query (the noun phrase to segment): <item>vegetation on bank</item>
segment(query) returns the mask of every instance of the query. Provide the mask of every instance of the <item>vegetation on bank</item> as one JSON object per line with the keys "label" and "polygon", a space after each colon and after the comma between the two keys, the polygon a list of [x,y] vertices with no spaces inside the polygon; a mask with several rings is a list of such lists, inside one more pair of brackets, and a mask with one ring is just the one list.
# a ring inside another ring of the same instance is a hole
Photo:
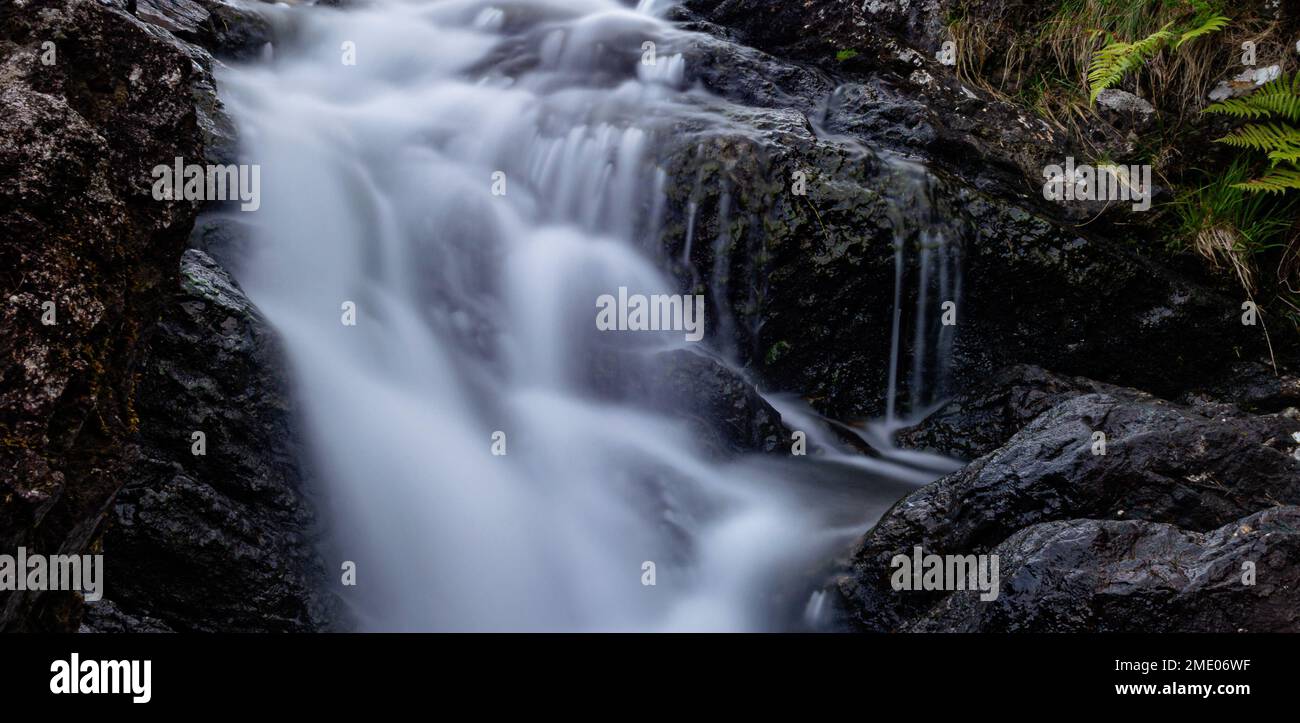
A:
{"label": "vegetation on bank", "polygon": [[[1270,0],[1069,0],[1010,8],[980,0],[961,0],[947,25],[957,48],[957,71],[964,81],[1029,108],[1067,137],[1092,163],[1150,164],[1158,184],[1168,190],[1149,213],[1125,221],[1155,229],[1171,253],[1197,253],[1219,272],[1233,277],[1262,310],[1284,318],[1300,333],[1300,119],[1299,22]],[[1152,122],[1129,128],[1113,127],[1100,117],[1096,100],[1107,87],[1127,91],[1150,103],[1155,112]]]}

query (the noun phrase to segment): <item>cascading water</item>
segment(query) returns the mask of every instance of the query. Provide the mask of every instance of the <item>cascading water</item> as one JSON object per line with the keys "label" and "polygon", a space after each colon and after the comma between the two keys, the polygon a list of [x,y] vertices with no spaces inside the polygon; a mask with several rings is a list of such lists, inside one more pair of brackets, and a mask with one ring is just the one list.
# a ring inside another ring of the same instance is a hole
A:
{"label": "cascading water", "polygon": [[[333,557],[356,562],[357,585],[342,590],[363,630],[739,630],[792,628],[816,619],[821,599],[805,608],[816,567],[912,485],[935,474],[875,477],[870,490],[857,469],[856,492],[828,491],[831,472],[811,474],[812,460],[717,462],[680,421],[635,400],[612,401],[594,392],[590,360],[610,349],[648,351],[687,347],[680,334],[618,335],[596,331],[594,299],[622,287],[647,293],[682,293],[641,250],[656,231],[666,175],[648,160],[682,102],[683,59],[669,53],[652,66],[637,64],[645,41],[660,41],[678,32],[654,15],[661,3],[644,0],[635,10],[609,0],[377,0],[348,10],[275,8],[274,19],[290,29],[270,61],[222,72],[225,102],[240,125],[246,161],[262,165],[262,199],[250,255],[239,263],[238,280],[284,338],[322,491],[330,510]],[[779,405],[792,420],[807,412],[788,400]],[[355,45],[356,65],[340,62],[346,42]],[[655,585],[647,585],[646,562],[655,563]],[[890,472],[889,465],[871,459],[873,473]],[[504,455],[493,454],[494,439],[504,440]],[[341,322],[355,308],[355,326]]]}

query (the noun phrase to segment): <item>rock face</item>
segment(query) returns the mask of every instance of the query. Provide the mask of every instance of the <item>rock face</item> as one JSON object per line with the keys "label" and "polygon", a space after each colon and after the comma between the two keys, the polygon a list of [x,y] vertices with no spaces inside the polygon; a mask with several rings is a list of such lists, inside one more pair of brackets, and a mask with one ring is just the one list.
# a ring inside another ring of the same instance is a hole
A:
{"label": "rock face", "polygon": [[145,21],[170,31],[182,40],[220,55],[240,59],[255,57],[265,44],[272,41],[273,35],[270,24],[259,15],[235,4],[218,0],[139,0],[136,15]]}
{"label": "rock face", "polygon": [[[138,455],[119,494],[103,546],[110,569],[105,597],[116,609],[87,605],[87,629],[114,630],[123,615],[180,631],[305,631],[325,629],[339,618],[334,597],[317,592],[326,587],[324,565],[315,552],[314,515],[302,491],[301,453],[292,428],[292,407],[276,340],[260,315],[225,272],[202,251],[186,250],[181,266],[181,289],[169,305],[148,349],[148,360],[140,376],[136,407],[141,419]],[[194,432],[202,433],[203,455],[196,455]]]}
{"label": "rock face", "polygon": [[1133,389],[1100,383],[1084,378],[1058,375],[1032,365],[1014,365],[1004,369],[929,415],[919,424],[900,431],[895,438],[901,446],[927,450],[964,459],[973,459],[994,451],[1040,415],[1063,401],[1088,393],[1102,393],[1118,399],[1155,401],[1152,396]]}
{"label": "rock face", "polygon": [[[850,0],[816,0],[794,3],[771,3],[760,0],[690,0],[680,11],[682,18],[706,31],[724,28],[723,33],[762,52],[767,65],[790,65],[822,76],[836,96],[802,93],[802,99],[786,103],[822,123],[828,131],[853,133],[885,147],[935,159],[957,169],[980,190],[999,188],[1015,193],[1033,192],[1034,183],[1025,184],[1025,176],[1037,179],[1046,160],[1065,151],[1065,138],[1024,110],[962,85],[937,58],[947,38],[947,13],[956,3],[951,0],[882,1],[861,3]],[[730,76],[723,67],[711,69],[694,65],[690,72],[722,76],[704,84],[726,96],[736,86],[762,87],[744,75]],[[792,78],[793,72],[763,73],[767,83]]]}
{"label": "rock face", "polygon": [[[875,23],[863,20],[861,4],[823,2],[771,4],[734,0],[687,3],[681,14],[687,26],[755,44],[758,50],[710,37],[677,47],[687,58],[687,79],[724,98],[723,102],[701,101],[732,126],[676,129],[680,144],[661,161],[681,183],[670,184],[663,243],[683,285],[718,293],[714,343],[733,348],[769,389],[802,393],[830,417],[853,420],[884,411],[896,277],[900,284],[901,359],[923,358],[923,384],[938,396],[976,384],[1007,364],[1029,363],[1174,399],[1219,381],[1232,364],[1270,359],[1263,333],[1240,322],[1241,295],[1227,278],[1212,278],[1193,263],[1179,269],[1139,252],[1120,227],[1101,222],[1075,230],[1067,222],[1093,217],[1098,209],[1047,203],[1042,196],[1042,169],[1071,153],[1039,120],[957,83],[931,54],[907,46],[908,39],[932,37],[906,13],[891,15],[883,2]],[[957,321],[945,358],[950,386],[940,389],[933,349],[917,348],[915,328],[924,325],[923,339],[937,339],[940,301],[954,301]],[[1282,370],[1300,367],[1300,346],[1290,338],[1273,342]],[[946,266],[922,273],[920,259],[945,247]],[[937,298],[936,278],[946,270],[954,279],[944,299]],[[926,168],[897,159],[890,149],[927,160]],[[862,49],[848,60],[836,60],[834,47]],[[903,374],[899,394],[908,395],[911,381]],[[793,192],[799,177],[806,181],[806,195]],[[930,4],[914,5],[920,19]],[[904,249],[901,273],[895,252]],[[883,40],[871,46],[864,33]]]}
{"label": "rock face", "polygon": [[[181,158],[226,163],[234,159],[234,131],[215,94],[212,53],[243,56],[265,43],[266,25],[247,11],[217,0],[137,3],[135,16],[116,0],[16,0],[0,9],[0,251],[4,306],[0,326],[0,548],[45,554],[104,553],[107,600],[88,606],[82,629],[124,631],[199,630],[318,630],[340,623],[338,606],[325,589],[309,501],[304,497],[285,386],[273,336],[224,271],[200,251],[182,253],[199,209],[195,204],[153,200],[151,167]],[[0,593],[0,630],[76,630],[82,615],[80,597],[69,593]],[[192,431],[205,432],[206,456],[192,455]]]}
{"label": "rock face", "polygon": [[1070,520],[1035,525],[1018,532],[992,550],[1000,558],[1002,589],[996,601],[980,602],[977,592],[955,592],[904,629],[925,632],[1183,632],[1187,631],[1300,632],[1300,538],[1300,507],[1288,506],[1268,509],[1206,533],[1184,531],[1172,525],[1137,521]]}
{"label": "rock face", "polygon": [[[721,111],[736,122],[735,133],[690,136],[671,169],[699,182],[670,199],[666,245],[676,254],[695,239],[682,279],[726,283],[727,335],[764,385],[803,393],[825,414],[842,420],[880,414],[886,403],[893,290],[898,287],[902,369],[919,359],[921,383],[944,394],[971,389],[899,437],[903,444],[976,459],[970,466],[904,499],[860,542],[837,585],[847,626],[862,630],[1124,629],[1127,614],[1138,628],[1169,603],[1171,619],[1150,629],[1293,630],[1294,585],[1279,566],[1293,553],[1276,533],[1251,552],[1270,558],[1272,587],[1226,588],[1232,576],[1204,577],[1238,552],[1240,540],[1211,531],[1257,514],[1283,525],[1287,514],[1267,510],[1298,501],[1296,377],[1300,354],[1295,337],[1275,341],[1276,373],[1260,329],[1240,323],[1241,294],[1230,281],[1141,250],[1150,233],[1139,219],[1085,205],[1044,202],[1042,169],[1077,153],[1036,119],[958,82],[936,59],[952,2],[795,3],[692,0],[681,13],[694,28],[754,46],[740,51],[716,40],[685,50],[690,79],[725,99],[758,107]],[[919,546],[938,554],[1002,554],[1009,559],[1002,608],[970,601],[973,596],[896,592],[889,587],[890,560]],[[924,254],[955,245],[957,283],[944,297],[919,282]],[[1053,6],[986,0],[964,4],[968,16],[1042,20]],[[1150,122],[1145,105],[1113,92],[1105,98],[1114,135]],[[956,301],[956,333],[945,342],[933,319],[941,298]],[[1123,568],[1128,541],[1151,551],[1148,569]],[[927,161],[919,173],[892,159],[891,150]],[[1067,552],[1077,539],[1098,557],[1088,564]],[[944,346],[949,369],[931,367],[934,345]],[[1093,431],[1106,433],[1107,455],[1093,455]],[[1008,38],[989,38],[989,53],[1004,53]],[[799,172],[808,178],[806,197],[792,192]],[[913,391],[905,370],[897,388],[900,400]],[[1118,587],[1132,594],[1110,605]],[[1241,613],[1222,613],[1229,599]]]}
{"label": "rock face", "polygon": [[[994,451],[1041,414],[1063,401],[1086,393],[1100,393],[1128,401],[1157,401],[1152,395],[1131,388],[1101,383],[1085,378],[1055,374],[1037,366],[1017,364],[1005,368],[961,394],[914,426],[899,431],[895,439],[901,446],[925,450],[969,460]],[[1214,384],[1185,394],[1181,401],[1201,415],[1239,416],[1245,413],[1281,412],[1300,403],[1300,381],[1293,377],[1275,375],[1269,366],[1256,363],[1233,364]]]}
{"label": "rock face", "polygon": [[[151,196],[151,167],[178,157],[202,158],[202,140],[191,91],[202,72],[180,48],[159,38],[127,13],[91,0],[13,0],[0,7],[0,259],[0,418],[0,549],[11,551],[20,546],[41,554],[78,553],[89,548],[127,468],[127,450],[137,425],[135,368],[148,332],[175,282],[177,265],[197,209],[187,203],[155,201]],[[76,600],[69,594],[0,593],[0,630],[75,628]]]}
{"label": "rock face", "polygon": [[594,377],[598,380],[602,393],[612,398],[633,398],[645,402],[652,408],[682,419],[705,446],[720,457],[750,452],[768,453],[784,449],[783,443],[790,438],[778,412],[761,396],[750,382],[715,358],[689,350],[675,350],[634,357],[618,354],[601,359]]}
{"label": "rock face", "polygon": [[[916,545],[936,554],[987,554],[1003,546],[1007,553],[1060,544],[1061,526],[1033,533],[1034,526],[1074,520],[1134,520],[1172,525],[1188,532],[1206,532],[1280,504],[1300,504],[1300,421],[1294,413],[1253,417],[1220,408],[1198,410],[1147,399],[1134,390],[1123,398],[1097,392],[1069,398],[1048,410],[994,451],[978,459],[965,468],[904,498],[879,521],[855,550],[849,570],[838,582],[849,625],[866,630],[905,630],[946,598],[943,592],[895,592],[889,584],[890,562],[896,554],[910,554]],[[1052,568],[1037,599],[1048,599],[1072,578],[1066,559],[1060,556],[1039,564]],[[1167,534],[1148,526],[1114,528],[1138,536]],[[1099,454],[1095,432],[1105,433],[1105,454]],[[1186,545],[1222,545],[1189,537]],[[1266,626],[1282,618],[1260,618],[1254,626]],[[1203,596],[1195,605],[1210,605]]]}

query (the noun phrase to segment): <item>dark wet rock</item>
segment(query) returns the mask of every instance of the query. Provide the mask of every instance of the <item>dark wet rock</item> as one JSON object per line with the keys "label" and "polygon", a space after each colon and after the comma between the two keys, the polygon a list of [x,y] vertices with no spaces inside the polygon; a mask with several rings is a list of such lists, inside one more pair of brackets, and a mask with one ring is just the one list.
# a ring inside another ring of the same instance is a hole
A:
{"label": "dark wet rock", "polygon": [[838,62],[842,51],[853,50],[867,62],[880,62],[901,47],[910,46],[931,55],[939,51],[946,34],[947,11],[955,4],[952,0],[812,0],[803,2],[775,3],[762,0],[689,0],[682,4],[687,12],[723,26],[735,28],[741,42],[780,56],[801,58],[811,62]]}
{"label": "dark wet rock", "polygon": [[661,364],[656,364],[657,374],[652,376],[650,383],[659,392],[653,395],[667,408],[693,410],[696,415],[690,421],[713,446],[736,452],[772,452],[784,449],[784,444],[790,437],[783,428],[779,414],[757,391],[753,385],[716,360],[690,351],[678,351],[665,354]]}
{"label": "dark wet rock", "polygon": [[[706,330],[714,347],[734,351],[778,389],[826,399],[833,416],[848,416],[846,408],[878,393],[884,386],[876,371],[884,369],[889,349],[860,344],[853,336],[888,327],[891,288],[877,283],[876,269],[892,278],[893,259],[888,200],[853,177],[860,174],[884,175],[876,158],[817,141],[804,116],[796,111],[733,110],[727,109],[737,126],[731,135],[681,133],[684,142],[675,156],[665,160],[669,176],[684,180],[670,186],[663,244],[683,287],[707,295],[709,314]],[[808,195],[802,198],[788,193],[796,171],[807,174]]]}
{"label": "dark wet rock", "polygon": [[[921,353],[926,365],[925,393],[935,402],[955,389],[969,388],[1008,364],[1027,363],[1176,398],[1218,377],[1239,359],[1267,359],[1269,350],[1258,328],[1240,324],[1240,300],[1226,281],[1210,279],[1197,269],[1170,269],[1116,239],[1077,232],[1024,204],[985,194],[942,172],[868,150],[854,140],[824,135],[799,109],[744,108],[705,101],[701,104],[726,119],[721,127],[674,129],[680,143],[661,161],[670,177],[682,180],[668,186],[662,247],[682,286],[710,296],[710,338],[717,347],[734,350],[772,390],[801,393],[826,415],[848,420],[881,414],[886,400],[898,248],[903,250],[900,321],[903,363]],[[929,271],[928,307],[919,312],[919,257],[944,250],[951,288],[938,299],[937,271]],[[956,325],[947,332],[938,325],[943,301],[956,303]],[[1275,341],[1280,359],[1299,359],[1294,342]],[[951,371],[949,388],[939,386],[941,364]],[[799,174],[806,180],[806,196],[793,193]],[[900,391],[907,394],[910,381],[904,373]],[[919,349],[914,329],[925,326]],[[951,350],[936,361],[939,346]]]}
{"label": "dark wet rock", "polygon": [[772,452],[785,449],[791,434],[782,426],[780,415],[758,392],[752,383],[717,359],[691,350],[683,349],[663,352],[609,354],[595,361],[593,376],[601,393],[611,398],[640,400],[654,409],[682,418],[705,447],[723,456],[747,452]]}
{"label": "dark wet rock", "polygon": [[1100,393],[1122,400],[1154,400],[1151,396],[1137,390],[1105,384],[1081,377],[1057,375],[1032,365],[1014,365],[1000,371],[928,416],[919,424],[900,431],[895,438],[901,446],[927,450],[964,459],[972,459],[994,451],[1040,415],[1067,399],[1085,394]]}
{"label": "dark wet rock", "polygon": [[[158,37],[124,11],[89,0],[15,0],[0,7],[0,259],[0,435],[0,550],[22,547],[43,554],[81,552],[91,544],[127,469],[127,448],[137,424],[135,368],[150,329],[175,282],[177,264],[197,208],[188,203],[155,201],[151,195],[151,167],[178,157],[199,158],[204,153],[190,90],[201,74],[182,50]],[[71,594],[0,593],[0,629],[75,629],[77,599]],[[44,42],[55,43],[56,63],[43,65]],[[53,301],[56,324],[41,323],[45,303]]]}
{"label": "dark wet rock", "polygon": [[[850,626],[868,630],[895,630],[924,612],[943,596],[935,592],[916,592],[903,596],[888,587],[889,561],[897,554],[910,554],[915,546],[940,554],[987,553],[1020,530],[1045,522],[1083,518],[1167,523],[1191,532],[1205,532],[1276,505],[1300,504],[1300,420],[1294,415],[1208,417],[1196,411],[1162,402],[1126,401],[1100,393],[1072,398],[1047,411],[994,452],[903,499],[881,519],[856,548],[849,570],[838,582]],[[1097,454],[1097,431],[1105,434],[1105,454]]]}
{"label": "dark wet rock", "polygon": [[136,617],[124,612],[111,601],[106,599],[91,603],[86,603],[83,613],[82,621],[78,633],[167,633],[176,632],[158,619]]}
{"label": "dark wet rock", "polygon": [[[144,10],[138,14],[142,25],[147,31],[181,50],[192,60],[196,77],[191,92],[199,128],[202,133],[206,160],[212,163],[237,163],[238,145],[234,123],[228,116],[217,94],[216,84],[212,74],[219,62],[212,53],[239,56],[208,29],[212,20],[204,3],[213,4],[216,0],[166,2],[151,0],[144,0]],[[242,27],[243,23],[264,23],[259,16],[247,12],[222,24],[228,29]]]}
{"label": "dark wet rock", "polygon": [[1227,402],[1253,412],[1279,412],[1292,407],[1300,407],[1300,378],[1293,374],[1278,374],[1270,365],[1259,362],[1240,362],[1232,365],[1216,380],[1191,392],[1182,400],[1186,403],[1204,403],[1214,401]]}
{"label": "dark wet rock", "polygon": [[222,57],[245,59],[256,57],[265,45],[274,39],[272,26],[263,16],[245,6],[220,0],[139,0],[137,16],[143,20],[174,33],[180,39],[203,48]]}
{"label": "dark wet rock", "polygon": [[[706,30],[716,26],[731,28],[733,39],[763,51],[768,74],[791,75],[790,67],[822,74],[835,92],[815,95],[821,115],[817,119],[829,132],[850,132],[878,146],[943,162],[981,191],[1016,196],[1036,192],[1044,165],[1062,160],[1068,152],[1064,136],[1022,109],[958,81],[936,57],[946,40],[947,0],[853,2],[836,0],[776,4],[753,0],[696,0],[686,3],[680,14],[688,26]],[[741,75],[729,82],[722,71],[703,62],[689,62],[688,69],[706,75],[706,85],[731,98],[753,86]],[[1073,211],[1083,217],[1094,215],[1097,210],[1081,205]],[[724,76],[721,82],[707,82],[708,75]]]}
{"label": "dark wet rock", "polygon": [[196,220],[189,242],[190,247],[202,251],[209,256],[222,268],[234,276],[241,274],[241,264],[252,255],[251,229],[248,219],[244,218],[242,212],[209,212],[201,214]]}
{"label": "dark wet rock", "polygon": [[[117,499],[103,545],[107,566],[105,598],[130,617],[158,621],[177,631],[307,631],[327,628],[337,616],[334,598],[320,591],[326,588],[324,566],[315,551],[315,515],[304,491],[299,448],[292,424],[292,403],[276,338],[260,315],[223,269],[202,251],[187,250],[181,262],[181,288],[157,327],[139,383],[136,409],[140,417],[139,450]],[[204,434],[204,455],[194,455],[194,432]],[[101,629],[93,618],[88,627]]]}
{"label": "dark wet rock", "polygon": [[[1152,395],[1136,389],[1098,382],[1084,377],[1060,375],[1032,365],[1017,364],[1003,369],[986,380],[973,385],[917,424],[899,431],[895,439],[901,446],[932,451],[965,459],[972,459],[994,451],[1041,414],[1067,399],[1086,394],[1099,393],[1127,401],[1157,401]],[[1277,376],[1268,365],[1260,363],[1239,363],[1231,366],[1218,382],[1188,393],[1178,401],[1190,411],[1206,417],[1237,417],[1255,413],[1281,412],[1300,403],[1300,380],[1289,376]]]}
{"label": "dark wet rock", "polygon": [[[1261,329],[1240,323],[1240,292],[1224,279],[1209,279],[1200,268],[1175,269],[1145,256],[1120,241],[1092,235],[1078,235],[1045,219],[982,197],[970,196],[963,209],[977,233],[966,244],[966,278],[974,279],[963,298],[957,351],[959,367],[978,372],[969,378],[974,381],[991,369],[978,360],[1033,363],[1064,373],[1142,389],[1171,399],[1220,376],[1227,367],[1241,359],[1267,360],[1269,352]],[[1285,350],[1277,343],[1279,359],[1300,359],[1292,339]]]}
{"label": "dark wet rock", "polygon": [[[319,594],[321,569],[313,551],[313,518],[300,489],[280,367],[269,332],[222,270],[197,250],[186,257],[184,293],[176,293],[181,255],[198,209],[196,204],[153,200],[151,168],[177,159],[233,161],[234,130],[216,98],[211,50],[237,56],[262,26],[231,15],[219,30],[211,22],[234,7],[221,2],[142,2],[133,16],[122,1],[17,0],[0,8],[0,224],[3,292],[0,446],[0,549],[24,546],[37,553],[104,552],[109,598],[84,611],[86,630],[319,630],[336,618],[331,599]],[[83,611],[78,595],[0,594],[0,630],[76,630]],[[203,245],[226,249],[239,237],[236,227],[206,233]],[[190,456],[190,428],[207,432],[208,457]],[[57,324],[41,324],[46,301],[54,301]],[[41,63],[46,41],[55,43],[57,62]]]}
{"label": "dark wet rock", "polygon": [[689,40],[680,47],[670,46],[665,52],[681,52],[687,60],[686,81],[692,87],[698,87],[739,104],[770,108],[787,108],[797,110],[810,117],[814,117],[836,87],[836,81],[820,69],[781,61],[759,50],[725,39],[726,29],[707,23],[694,23],[687,26],[702,31],[700,35],[688,36]]}
{"label": "dark wet rock", "polygon": [[[900,35],[852,62],[818,60],[805,43],[821,43],[843,24],[827,2],[771,4],[733,0],[690,3],[679,13],[689,27],[722,35],[674,41],[687,60],[687,82],[712,93],[698,103],[725,121],[672,129],[680,143],[659,160],[670,176],[662,246],[682,285],[710,294],[712,342],[736,352],[766,387],[805,395],[824,414],[843,420],[879,415],[885,407],[897,248],[904,248],[901,296],[902,358],[923,357],[925,403],[976,383],[1008,364],[1029,363],[1177,399],[1215,379],[1233,362],[1268,359],[1269,352],[1261,330],[1240,324],[1240,295],[1229,278],[1212,277],[1196,264],[1171,265],[1129,242],[1134,232],[1091,221],[1097,208],[1049,203],[1042,195],[1043,166],[1063,162],[1071,150],[1036,117],[962,85],[936,59],[900,44],[912,35]],[[957,326],[946,332],[938,326],[939,301],[929,289],[930,305],[919,319],[919,252],[937,241],[954,248],[949,273],[961,277],[945,300],[957,302]],[[1275,342],[1282,368],[1300,367],[1300,344],[1292,338]],[[877,36],[913,27],[909,19],[868,29]],[[806,196],[792,193],[796,173],[807,178]],[[912,380],[902,373],[899,397],[908,397]],[[926,167],[902,159],[886,149],[927,160]],[[913,330],[925,326],[919,349]]]}
{"label": "dark wet rock", "polygon": [[953,592],[905,629],[912,631],[947,632],[1103,632],[1158,633],[1197,631],[1300,633],[1300,507],[1288,506],[1263,511],[1209,532],[1192,532],[1166,524],[1137,521],[1071,520],[1038,524],[1016,533],[991,551],[999,557],[1001,590],[996,600],[980,601],[978,591]]}

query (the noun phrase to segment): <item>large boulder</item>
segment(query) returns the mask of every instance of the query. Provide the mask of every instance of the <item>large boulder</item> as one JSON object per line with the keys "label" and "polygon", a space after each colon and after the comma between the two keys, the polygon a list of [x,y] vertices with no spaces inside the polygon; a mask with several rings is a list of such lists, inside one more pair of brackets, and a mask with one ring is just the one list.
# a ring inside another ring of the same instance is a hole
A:
{"label": "large boulder", "polygon": [[[1173,270],[1114,239],[1078,235],[1046,217],[910,163],[871,153],[852,142],[819,134],[801,112],[789,109],[742,109],[725,105],[717,110],[734,124],[731,132],[677,128],[681,143],[662,160],[671,177],[691,180],[669,186],[662,240],[666,258],[684,287],[709,295],[713,344],[736,352],[770,389],[802,393],[833,418],[850,419],[882,414],[886,404],[896,288],[899,301],[901,375],[898,391],[928,405],[955,389],[977,383],[1009,363],[1033,363],[1108,383],[1133,385],[1173,399],[1222,376],[1237,359],[1268,359],[1268,348],[1259,328],[1240,323],[1240,301],[1231,289],[1193,269]],[[944,302],[954,302],[955,327],[940,326]],[[1294,349],[1274,340],[1281,364],[1294,363]],[[806,179],[806,196],[792,192],[800,177]],[[920,375],[905,373],[919,359]]]}
{"label": "large boulder", "polygon": [[1089,393],[1103,393],[1118,399],[1155,401],[1151,395],[1130,388],[1100,383],[1086,378],[1058,375],[1036,366],[1017,364],[1003,369],[950,401],[917,424],[899,431],[895,439],[901,446],[926,450],[963,459],[973,459],[994,451],[1040,415],[1063,401]]}
{"label": "large boulder", "polygon": [[[325,568],[316,551],[317,523],[303,484],[302,453],[294,430],[293,405],[276,336],[227,273],[201,250],[187,250],[181,262],[181,285],[149,344],[147,363],[141,373],[136,409],[140,417],[139,452],[118,495],[102,547],[109,563],[105,598],[112,603],[87,605],[87,630],[130,629],[133,619],[150,629],[160,623],[173,630],[291,632],[327,629],[339,618],[337,601],[326,593]],[[196,433],[202,433],[202,454],[195,454]]]}
{"label": "large boulder", "polygon": [[1195,631],[1300,633],[1300,506],[1271,508],[1205,533],[1183,530],[1172,525],[1140,521],[1068,520],[1035,525],[1018,532],[992,550],[999,558],[1001,585],[997,599],[981,602],[978,591],[954,592],[905,628],[913,632],[1094,632],[1165,633]]}
{"label": "large boulder", "polygon": [[[192,93],[205,74],[183,50],[125,12],[92,0],[13,0],[0,7],[0,259],[0,477],[0,549],[9,552],[20,546],[39,554],[82,553],[90,546],[127,470],[131,437],[138,427],[136,366],[152,326],[176,282],[176,269],[197,208],[192,203],[153,200],[151,168],[179,157],[199,159],[205,153]],[[73,594],[0,593],[0,629],[75,629],[77,598]]]}
{"label": "large boulder", "polygon": [[854,550],[848,571],[837,581],[849,625],[860,629],[896,631],[942,600],[943,593],[915,592],[901,595],[889,587],[890,562],[896,554],[910,554],[916,546],[938,554],[981,554],[990,552],[1020,530],[1044,523],[1071,519],[1136,520],[1173,525],[1191,532],[1205,532],[1279,504],[1300,505],[1300,420],[1295,413],[1262,416],[1216,414],[1209,417],[1195,410],[1160,402],[1121,399],[1104,394],[1085,394],[1059,403],[1016,434],[1006,444],[960,470],[904,498],[885,514]]}
{"label": "large boulder", "polygon": [[[1070,398],[1090,393],[1100,393],[1128,401],[1156,401],[1152,395],[1132,388],[1098,382],[1084,377],[1057,374],[1034,365],[1016,364],[1002,369],[959,394],[916,424],[898,431],[894,441],[905,447],[925,450],[969,460],[992,452],[1044,412]],[[1185,394],[1179,401],[1191,411],[1204,416],[1239,416],[1243,414],[1281,412],[1300,405],[1300,379],[1287,375],[1276,375],[1268,365],[1257,363],[1232,364],[1220,377]]]}

